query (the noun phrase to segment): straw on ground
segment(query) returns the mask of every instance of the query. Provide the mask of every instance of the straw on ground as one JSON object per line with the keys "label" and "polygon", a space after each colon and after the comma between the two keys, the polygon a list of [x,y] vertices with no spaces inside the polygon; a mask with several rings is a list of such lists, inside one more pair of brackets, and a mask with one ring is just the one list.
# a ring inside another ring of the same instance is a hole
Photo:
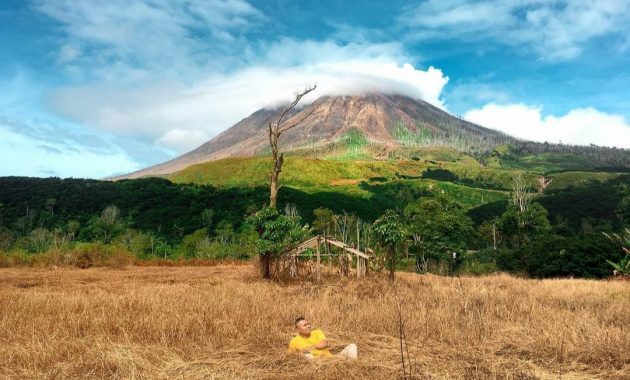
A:
{"label": "straw on ground", "polygon": [[[524,280],[504,275],[456,279],[400,273],[395,288],[385,278],[345,279],[324,279],[320,285],[305,282],[279,283],[259,280],[254,268],[248,265],[225,265],[213,267],[134,267],[123,270],[101,269],[0,269],[0,378],[156,378],[257,379],[396,378],[402,375],[400,364],[399,318],[395,295],[404,300],[405,333],[415,378],[474,378],[623,378],[630,375],[630,283],[619,281],[551,280]],[[303,315],[325,331],[335,350],[350,342],[358,343],[360,359],[353,363],[336,359],[310,362],[286,353],[294,318]]]}

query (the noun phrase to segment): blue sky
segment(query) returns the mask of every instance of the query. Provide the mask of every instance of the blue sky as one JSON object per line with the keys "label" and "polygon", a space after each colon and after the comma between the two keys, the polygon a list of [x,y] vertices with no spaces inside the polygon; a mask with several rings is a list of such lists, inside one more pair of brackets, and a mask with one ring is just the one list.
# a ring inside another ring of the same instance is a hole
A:
{"label": "blue sky", "polygon": [[198,146],[257,109],[291,99],[292,93],[308,84],[318,83],[316,96],[381,91],[405,94],[426,100],[450,112],[481,124],[532,140],[601,145],[630,148],[630,1],[620,0],[502,0],[480,1],[449,0],[403,1],[321,1],[168,0],[3,0],[0,4],[0,175],[101,177],[128,172],[170,159]]}

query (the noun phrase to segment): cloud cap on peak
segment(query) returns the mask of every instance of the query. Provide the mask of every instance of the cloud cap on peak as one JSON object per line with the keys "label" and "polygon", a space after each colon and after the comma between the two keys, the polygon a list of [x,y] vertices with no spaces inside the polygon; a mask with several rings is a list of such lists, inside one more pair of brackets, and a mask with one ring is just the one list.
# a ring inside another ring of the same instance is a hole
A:
{"label": "cloud cap on peak", "polygon": [[50,94],[48,103],[54,112],[75,121],[106,131],[154,142],[177,153],[182,153],[199,145],[260,108],[273,107],[290,100],[295,91],[312,84],[317,84],[318,88],[306,97],[303,104],[307,104],[323,95],[356,95],[368,92],[381,92],[389,94],[399,94],[424,100],[438,107],[446,108],[440,96],[449,79],[438,69],[430,67],[426,70],[416,69],[409,63],[401,64],[380,59],[357,59],[352,61],[329,62],[282,67],[257,66],[237,71],[231,74],[214,75],[197,84],[172,83],[152,84],[131,89],[125,87],[79,86],[59,89]]}

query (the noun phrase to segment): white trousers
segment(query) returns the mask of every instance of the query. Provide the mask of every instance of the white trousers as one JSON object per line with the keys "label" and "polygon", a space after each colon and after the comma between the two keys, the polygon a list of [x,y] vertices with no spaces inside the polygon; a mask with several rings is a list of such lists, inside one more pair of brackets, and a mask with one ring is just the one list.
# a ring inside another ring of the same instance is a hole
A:
{"label": "white trousers", "polygon": [[[357,359],[358,355],[358,349],[356,344],[352,343],[348,345],[338,354],[335,356],[344,357],[350,359]],[[316,358],[315,356],[310,353],[305,353],[305,357],[310,360]]]}
{"label": "white trousers", "polygon": [[351,359],[357,359],[358,355],[358,349],[356,344],[352,343],[348,345],[336,356],[338,356],[345,357]]}

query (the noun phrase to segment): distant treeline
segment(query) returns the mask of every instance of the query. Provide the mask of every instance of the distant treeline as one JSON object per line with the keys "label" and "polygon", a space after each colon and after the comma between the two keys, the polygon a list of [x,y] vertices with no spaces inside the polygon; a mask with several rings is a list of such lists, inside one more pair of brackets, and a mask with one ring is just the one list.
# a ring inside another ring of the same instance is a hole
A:
{"label": "distant treeline", "polygon": [[[621,232],[630,225],[630,175],[621,175],[605,182],[593,181],[536,196],[527,210],[519,210],[510,200],[487,203],[466,211],[453,195],[418,185],[418,179],[382,182],[377,180],[359,183],[359,188],[371,195],[322,191],[311,193],[288,187],[281,188],[280,209],[304,234],[325,233],[354,246],[371,247],[382,254],[373,238],[372,223],[384,215],[399,215],[400,227],[405,237],[398,249],[404,252],[405,262],[417,270],[450,273],[455,270],[478,274],[501,270],[537,277],[569,276],[604,277],[613,272],[607,260],[618,261],[623,255],[621,248],[604,234]],[[215,188],[211,186],[180,184],[157,178],[125,180],[115,182],[79,179],[5,177],[0,179],[0,264],[7,261],[28,263],[39,256],[49,261],[79,263],[84,266],[119,249],[140,258],[239,259],[255,255],[258,236],[247,220],[268,203],[269,189],[262,187]],[[431,169],[424,176],[433,180],[461,182],[457,176],[447,170]],[[465,183],[473,188],[491,187],[498,184],[482,183]]]}
{"label": "distant treeline", "polygon": [[[21,232],[37,227],[51,228],[64,226],[70,221],[76,221],[83,229],[92,217],[97,216],[109,205],[116,205],[121,211],[121,217],[127,220],[130,228],[154,233],[163,237],[171,243],[177,243],[186,235],[204,226],[202,211],[212,209],[214,225],[220,221],[227,220],[237,229],[245,217],[268,203],[269,189],[265,187],[245,187],[217,188],[212,186],[191,184],[175,184],[165,179],[155,178],[115,181],[103,181],[87,179],[32,178],[26,177],[0,177],[0,226]],[[305,221],[311,222],[313,210],[320,207],[328,208],[336,212],[351,211],[368,220],[375,220],[386,208],[396,207],[399,202],[387,193],[375,193],[376,203],[364,198],[333,192],[308,193],[284,186],[281,190],[281,207],[288,203],[298,205]]]}

